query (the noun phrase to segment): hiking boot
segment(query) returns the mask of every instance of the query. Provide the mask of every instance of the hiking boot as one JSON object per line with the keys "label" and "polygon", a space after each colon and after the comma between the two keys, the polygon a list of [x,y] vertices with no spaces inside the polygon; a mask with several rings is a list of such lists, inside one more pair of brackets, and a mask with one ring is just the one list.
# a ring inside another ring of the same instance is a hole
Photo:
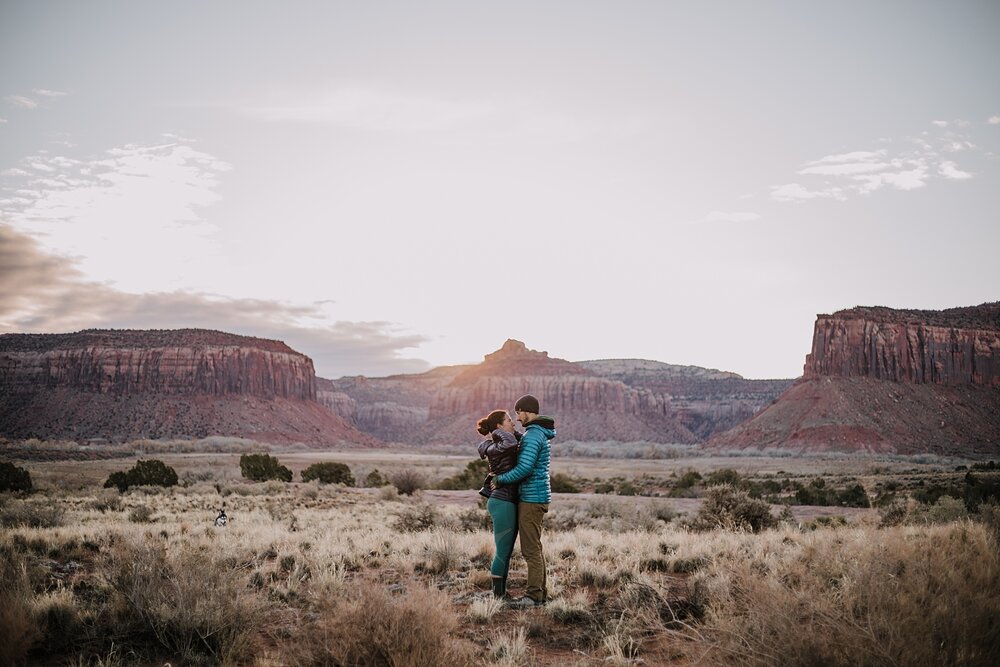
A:
{"label": "hiking boot", "polygon": [[509,599],[506,593],[506,587],[507,577],[492,576],[491,586],[494,597],[502,599]]}
{"label": "hiking boot", "polygon": [[507,607],[513,609],[527,609],[544,606],[545,602],[543,601],[537,601],[527,596],[524,596],[519,598],[513,599],[507,602]]}

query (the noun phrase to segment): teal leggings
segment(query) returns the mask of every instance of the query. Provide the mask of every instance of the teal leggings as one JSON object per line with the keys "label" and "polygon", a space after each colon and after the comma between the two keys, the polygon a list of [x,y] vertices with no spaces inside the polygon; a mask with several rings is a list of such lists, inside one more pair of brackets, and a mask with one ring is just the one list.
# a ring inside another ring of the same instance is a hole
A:
{"label": "teal leggings", "polygon": [[487,503],[487,508],[492,518],[496,551],[490,572],[493,577],[507,577],[509,569],[511,557],[518,532],[517,523],[517,504],[508,501],[490,498]]}

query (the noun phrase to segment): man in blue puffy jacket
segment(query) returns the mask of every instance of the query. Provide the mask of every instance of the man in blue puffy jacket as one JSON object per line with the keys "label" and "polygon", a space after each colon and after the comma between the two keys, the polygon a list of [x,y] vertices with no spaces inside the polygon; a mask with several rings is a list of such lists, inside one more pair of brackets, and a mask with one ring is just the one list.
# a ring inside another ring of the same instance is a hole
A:
{"label": "man in blue puffy jacket", "polygon": [[539,400],[532,395],[524,395],[516,403],[514,409],[517,418],[525,428],[521,441],[517,465],[509,471],[496,476],[495,481],[499,485],[520,483],[517,517],[521,551],[527,563],[528,572],[526,595],[509,603],[513,607],[530,607],[544,605],[547,600],[545,562],[541,540],[543,519],[551,499],[550,464],[550,440],[556,435],[554,419],[539,415]]}

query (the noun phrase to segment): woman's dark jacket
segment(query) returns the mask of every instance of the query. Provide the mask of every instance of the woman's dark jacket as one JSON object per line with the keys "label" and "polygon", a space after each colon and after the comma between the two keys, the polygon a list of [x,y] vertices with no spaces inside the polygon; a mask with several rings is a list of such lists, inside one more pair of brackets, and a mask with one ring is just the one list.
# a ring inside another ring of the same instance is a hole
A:
{"label": "woman's dark jacket", "polygon": [[518,484],[500,486],[491,491],[489,482],[491,477],[511,470],[517,465],[520,434],[507,432],[501,429],[497,429],[492,432],[491,437],[481,442],[478,447],[480,457],[489,461],[491,475],[487,479],[480,491],[481,495],[511,502],[518,502]]}

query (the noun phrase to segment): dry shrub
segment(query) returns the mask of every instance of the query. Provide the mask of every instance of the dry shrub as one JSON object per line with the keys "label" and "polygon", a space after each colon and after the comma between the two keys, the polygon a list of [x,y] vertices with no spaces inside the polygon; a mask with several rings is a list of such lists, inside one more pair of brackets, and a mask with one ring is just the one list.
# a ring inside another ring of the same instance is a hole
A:
{"label": "dry shrub", "polygon": [[751,498],[747,492],[727,484],[723,484],[710,488],[703,503],[691,525],[691,529],[703,531],[718,529],[757,533],[765,529],[776,526],[778,521],[770,512],[770,507],[765,501]]}
{"label": "dry shrub", "polygon": [[390,483],[401,493],[407,495],[411,495],[417,491],[426,488],[426,480],[420,473],[407,469],[395,473],[390,476]]}
{"label": "dry shrub", "polygon": [[150,523],[155,521],[153,514],[153,510],[150,506],[143,504],[132,507],[129,513],[129,521],[135,523]]}
{"label": "dry shrub", "polygon": [[995,541],[980,525],[964,523],[924,529],[859,530],[846,537],[844,531],[817,533],[803,546],[783,543],[783,550],[773,545],[749,556],[738,556],[719,561],[705,574],[708,591],[706,623],[702,630],[711,661],[740,665],[993,665],[1000,652],[1000,596],[1000,558]]}
{"label": "dry shrub", "polygon": [[358,580],[317,601],[317,618],[306,625],[294,643],[295,659],[299,664],[356,665],[390,665],[394,667],[421,667],[429,665],[465,665],[474,663],[468,644],[452,637],[458,626],[459,621],[447,596],[435,589],[415,587],[395,597],[380,585]]}
{"label": "dry shrub", "polygon": [[44,648],[44,652],[51,655],[61,655],[70,651],[76,642],[83,634],[83,621],[73,593],[65,587],[36,596],[31,602],[31,611],[36,624],[44,636],[39,644]]}
{"label": "dry shrub", "polygon": [[419,569],[432,574],[444,574],[450,571],[458,569],[463,553],[455,539],[445,531],[433,535],[429,543],[425,545],[423,553],[424,561],[419,568],[415,566],[415,570]]}
{"label": "dry shrub", "polygon": [[383,501],[390,502],[396,502],[400,501],[399,493],[396,487],[388,484],[378,488],[378,498]]}
{"label": "dry shrub", "polygon": [[418,532],[432,529],[441,519],[441,514],[435,505],[424,502],[417,505],[404,508],[398,512],[397,517],[393,524],[393,528],[400,532]]}
{"label": "dry shrub", "polygon": [[0,550],[0,665],[14,665],[23,663],[32,645],[43,636],[33,617],[31,603],[32,593],[26,566],[21,556],[4,544]]}
{"label": "dry shrub", "polygon": [[156,643],[185,663],[233,664],[254,655],[255,643],[267,627],[271,613],[267,601],[259,597],[248,585],[248,575],[243,571],[234,569],[208,551],[184,547],[168,553],[163,543],[136,543],[122,542],[112,550],[104,565],[104,573],[117,598],[116,618],[112,620],[121,639]]}
{"label": "dry shrub", "polygon": [[470,605],[467,611],[467,616],[473,621],[477,623],[488,623],[498,613],[504,609],[504,602],[491,594],[484,597],[480,597],[474,600]]}
{"label": "dry shrub", "polygon": [[490,641],[490,656],[492,660],[492,664],[507,667],[513,667],[525,664],[528,657],[528,644],[525,630],[522,626],[509,633],[501,633]]}
{"label": "dry shrub", "polygon": [[111,511],[115,512],[123,510],[123,505],[120,493],[114,489],[102,489],[97,492],[94,500],[89,503],[88,507],[102,513],[102,514]]}
{"label": "dry shrub", "polygon": [[615,534],[637,531],[650,532],[660,530],[677,515],[666,502],[648,503],[626,503],[608,498],[600,498],[592,500],[573,502],[554,507],[550,510],[545,522],[546,530],[559,531],[567,531],[582,528],[587,528]]}
{"label": "dry shrub", "polygon": [[575,624],[587,622],[591,617],[591,601],[586,591],[581,590],[568,597],[560,597],[549,602],[544,609],[546,613],[559,622],[566,624]]}
{"label": "dry shrub", "polygon": [[62,507],[49,501],[43,502],[14,500],[0,508],[0,526],[11,528],[17,527],[40,528],[48,528],[62,526],[64,511]]}

